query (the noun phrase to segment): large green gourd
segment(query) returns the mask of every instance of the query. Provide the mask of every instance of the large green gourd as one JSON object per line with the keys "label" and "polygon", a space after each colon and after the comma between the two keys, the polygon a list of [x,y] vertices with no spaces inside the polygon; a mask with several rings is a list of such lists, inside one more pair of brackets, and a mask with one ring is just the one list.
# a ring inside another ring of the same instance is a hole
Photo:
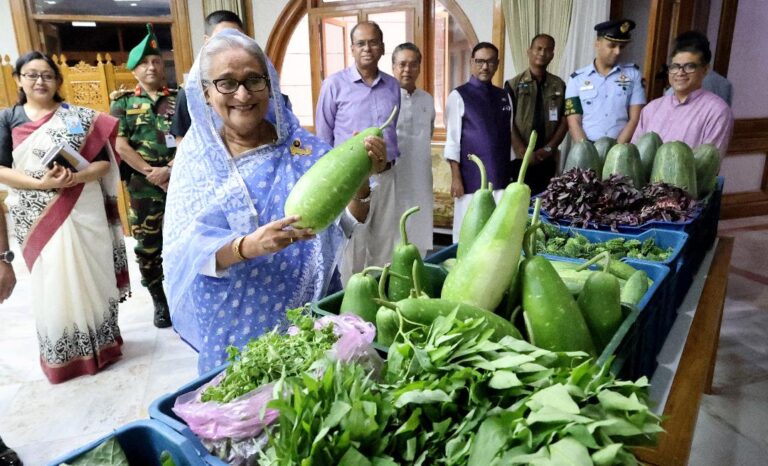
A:
{"label": "large green gourd", "polygon": [[396,106],[388,120],[380,127],[367,128],[331,150],[316,162],[296,183],[286,200],[284,211],[287,216],[297,215],[302,218],[293,225],[298,228],[311,228],[317,233],[329,226],[343,211],[370,172],[371,164],[364,141],[367,136],[383,137],[383,129],[390,124],[397,112]]}
{"label": "large green gourd", "polygon": [[472,305],[487,310],[497,309],[517,270],[528,216],[528,209],[530,204],[531,190],[523,181],[536,141],[536,132],[533,130],[521,167],[518,180],[507,186],[497,207],[468,252],[447,275],[440,298],[448,300]]}
{"label": "large green gourd", "polygon": [[564,173],[576,167],[583,169],[592,169],[596,174],[600,174],[602,169],[602,162],[596,149],[592,143],[587,140],[582,140],[573,145],[568,154],[563,170]]}
{"label": "large green gourd", "polygon": [[480,188],[473,195],[466,213],[462,221],[459,238],[456,258],[461,259],[469,249],[496,208],[496,204],[490,187],[487,180],[487,175],[485,167],[480,158],[473,154],[469,154],[468,158],[478,165],[481,175]]}
{"label": "large green gourd", "polygon": [[662,140],[657,133],[650,131],[641,136],[636,143],[637,148],[640,156],[641,164],[643,168],[644,177],[646,181],[650,180],[651,173],[656,152],[662,144]]}
{"label": "large green gourd", "polygon": [[717,176],[720,166],[720,153],[716,146],[709,144],[704,144],[699,146],[693,151],[696,169],[696,173],[698,192],[699,198],[703,198],[715,189]]}
{"label": "large green gourd", "polygon": [[686,191],[689,196],[696,198],[698,195],[698,191],[696,175],[696,167],[693,152],[687,144],[679,141],[666,142],[657,150],[650,181],[655,183],[662,182],[676,186]]}
{"label": "large green gourd", "polygon": [[606,157],[602,173],[602,179],[605,180],[614,174],[619,174],[628,176],[632,180],[635,187],[639,189],[645,185],[645,181],[639,153],[636,147],[630,143],[614,145],[609,151]]}
{"label": "large green gourd", "polygon": [[594,146],[597,151],[600,158],[601,163],[601,167],[603,166],[608,152],[617,142],[616,139],[606,136],[600,138],[594,142]]}

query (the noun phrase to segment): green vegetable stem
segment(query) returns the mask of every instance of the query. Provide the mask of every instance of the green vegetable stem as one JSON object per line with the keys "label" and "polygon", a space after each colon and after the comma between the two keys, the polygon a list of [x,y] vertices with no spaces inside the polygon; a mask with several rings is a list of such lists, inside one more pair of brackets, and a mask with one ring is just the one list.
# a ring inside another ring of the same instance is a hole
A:
{"label": "green vegetable stem", "polygon": [[409,297],[411,290],[414,286],[415,275],[418,275],[419,283],[425,283],[425,274],[423,261],[417,247],[413,244],[408,242],[406,226],[408,218],[413,214],[419,211],[419,207],[415,206],[407,210],[401,217],[399,225],[401,237],[401,241],[396,247],[393,253],[390,270],[392,275],[389,280],[388,292],[390,300],[397,301]]}
{"label": "green vegetable stem", "polygon": [[469,250],[472,245],[484,226],[488,221],[496,207],[496,205],[490,185],[487,180],[487,174],[486,169],[481,159],[473,153],[468,155],[470,160],[477,164],[481,175],[480,188],[474,193],[462,222],[460,232],[456,258],[460,260]]}

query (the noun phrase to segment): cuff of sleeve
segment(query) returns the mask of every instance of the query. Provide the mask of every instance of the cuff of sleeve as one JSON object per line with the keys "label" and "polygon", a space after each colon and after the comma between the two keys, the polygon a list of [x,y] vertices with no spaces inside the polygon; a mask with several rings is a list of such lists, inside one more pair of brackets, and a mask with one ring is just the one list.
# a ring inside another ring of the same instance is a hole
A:
{"label": "cuff of sleeve", "polygon": [[353,233],[355,228],[359,225],[363,225],[365,223],[360,223],[351,213],[346,207],[339,219],[339,224],[345,237],[350,238]]}
{"label": "cuff of sleeve", "polygon": [[216,264],[216,256],[214,253],[206,263],[205,263],[200,271],[200,274],[215,278],[225,278],[229,276],[228,269],[217,269]]}

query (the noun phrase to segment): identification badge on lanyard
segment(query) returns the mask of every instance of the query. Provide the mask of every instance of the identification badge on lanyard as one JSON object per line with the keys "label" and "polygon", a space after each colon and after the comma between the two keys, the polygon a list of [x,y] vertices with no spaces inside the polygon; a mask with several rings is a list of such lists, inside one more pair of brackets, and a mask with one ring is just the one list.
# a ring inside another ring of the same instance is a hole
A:
{"label": "identification badge on lanyard", "polygon": [[554,122],[559,120],[558,112],[557,108],[553,107],[549,107],[549,121],[550,121]]}
{"label": "identification badge on lanyard", "polygon": [[165,143],[168,149],[169,148],[176,148],[177,144],[176,143],[176,139],[173,135],[169,133],[165,133],[164,138],[165,136]]}
{"label": "identification badge on lanyard", "polygon": [[[68,110],[63,117],[65,126],[67,131],[70,135],[81,135],[85,133],[85,132],[79,117],[74,111]],[[68,108],[68,106],[64,108]]]}

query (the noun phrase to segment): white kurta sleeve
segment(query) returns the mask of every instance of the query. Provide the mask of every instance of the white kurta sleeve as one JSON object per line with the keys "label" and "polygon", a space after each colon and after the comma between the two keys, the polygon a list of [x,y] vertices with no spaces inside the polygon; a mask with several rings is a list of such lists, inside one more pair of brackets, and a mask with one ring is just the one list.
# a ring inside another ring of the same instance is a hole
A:
{"label": "white kurta sleeve", "polygon": [[452,90],[448,97],[446,105],[446,142],[444,150],[444,157],[446,160],[460,162],[462,120],[464,113],[464,104],[461,96],[456,90]]}

